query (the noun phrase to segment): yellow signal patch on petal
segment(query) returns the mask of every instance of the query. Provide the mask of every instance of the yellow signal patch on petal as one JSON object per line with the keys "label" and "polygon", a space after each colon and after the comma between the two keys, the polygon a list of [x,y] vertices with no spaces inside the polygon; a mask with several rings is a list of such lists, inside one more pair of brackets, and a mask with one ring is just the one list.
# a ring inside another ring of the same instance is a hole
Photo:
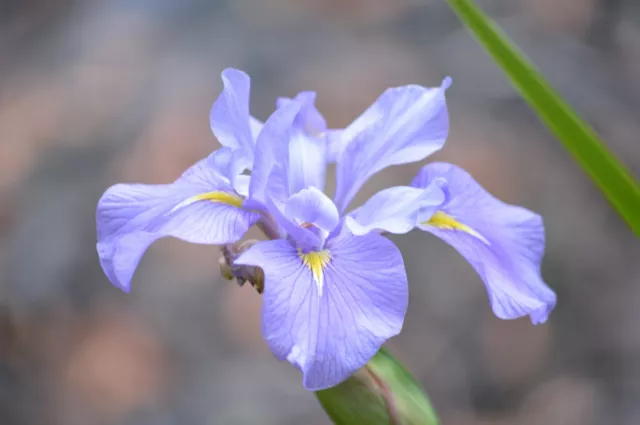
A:
{"label": "yellow signal patch on petal", "polygon": [[487,244],[490,242],[479,233],[470,227],[460,222],[453,217],[443,212],[438,211],[427,221],[422,224],[431,226],[445,230],[455,230],[464,232],[469,234],[481,240]]}
{"label": "yellow signal patch on petal", "polygon": [[173,208],[172,208],[171,212],[175,211],[199,201],[209,201],[223,204],[239,208],[241,208],[243,203],[243,198],[237,195],[221,191],[213,191],[193,196],[181,202]]}
{"label": "yellow signal patch on petal", "polygon": [[208,200],[209,201],[221,203],[240,208],[242,207],[243,200],[240,196],[220,191],[214,191],[195,196],[191,198],[194,201]]}
{"label": "yellow signal patch on petal", "polygon": [[303,263],[312,273],[313,277],[318,289],[319,296],[322,296],[324,280],[324,271],[331,259],[330,251],[326,250],[321,251],[313,251],[306,253],[299,251],[299,255]]}

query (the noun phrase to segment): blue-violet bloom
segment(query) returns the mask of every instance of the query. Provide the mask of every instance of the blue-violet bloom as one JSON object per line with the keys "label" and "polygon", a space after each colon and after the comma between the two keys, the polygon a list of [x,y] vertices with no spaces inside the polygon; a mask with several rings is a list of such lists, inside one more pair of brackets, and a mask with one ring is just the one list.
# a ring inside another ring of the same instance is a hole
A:
{"label": "blue-violet bloom", "polygon": [[[478,272],[486,286],[494,313],[500,318],[511,319],[529,315],[534,324],[545,322],[556,301],[555,294],[542,281],[539,268],[544,248],[544,229],[539,216],[525,209],[503,203],[486,192],[467,173],[452,164],[434,163],[424,167],[410,185],[381,190],[354,211],[346,212],[356,193],[372,175],[388,167],[422,160],[443,147],[450,127],[444,94],[451,83],[448,78],[436,89],[412,85],[388,89],[360,116],[344,130],[330,130],[314,105],[315,93],[303,91],[293,99],[278,99],[277,109],[263,125],[248,114],[248,77],[237,70],[223,72],[225,90],[212,109],[212,129],[224,147],[194,166],[173,184],[164,186],[116,185],[107,191],[98,205],[98,248],[103,268],[113,283],[127,291],[133,271],[147,246],[161,236],[175,236],[193,242],[224,244],[238,241],[250,226],[260,220],[272,240],[256,243],[241,255],[234,264],[261,267],[265,276],[262,318],[263,335],[274,355],[302,370],[304,388],[318,390],[337,385],[368,362],[384,342],[401,331],[408,303],[408,284],[401,253],[382,233],[404,234],[416,228],[435,234],[458,250]],[[333,200],[324,194],[326,165],[336,162],[336,193]],[[242,173],[250,169],[250,179]]]}

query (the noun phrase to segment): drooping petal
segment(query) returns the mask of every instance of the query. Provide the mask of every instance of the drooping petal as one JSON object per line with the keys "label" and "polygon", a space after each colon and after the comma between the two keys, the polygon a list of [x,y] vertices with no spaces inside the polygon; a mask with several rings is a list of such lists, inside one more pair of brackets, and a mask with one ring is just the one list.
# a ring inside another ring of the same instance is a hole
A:
{"label": "drooping petal", "polygon": [[[320,390],[339,384],[368,362],[384,342],[401,331],[408,302],[408,285],[401,254],[392,242],[376,233],[358,237],[344,233],[329,241],[326,252],[309,253],[306,257],[285,240],[270,241],[256,244],[239,258],[235,263],[262,267],[265,273],[265,290],[263,296],[262,328],[265,340],[278,359],[287,360],[302,371],[304,387],[309,390]],[[322,285],[318,285],[318,279],[323,279]]]}
{"label": "drooping petal", "polygon": [[452,246],[473,266],[485,283],[494,313],[501,319],[513,319],[528,315],[534,324],[544,323],[556,303],[556,295],[543,281],[540,274],[540,265],[544,251],[545,240],[543,223],[540,216],[524,208],[507,204],[495,198],[481,187],[467,172],[456,166],[444,163],[433,163],[424,167],[411,184],[417,187],[424,187],[434,179],[443,178],[447,181],[448,200],[438,212],[422,219],[421,228],[439,237]]}
{"label": "drooping petal", "polygon": [[100,199],[97,209],[98,252],[103,269],[114,285],[128,292],[131,278],[143,253],[152,242],[162,237],[171,236],[190,242],[208,244],[221,244],[235,242],[258,220],[259,214],[241,209],[242,198],[232,192],[225,181],[221,180],[217,171],[212,165],[220,158],[215,154],[196,163],[174,183],[165,185],[119,184],[108,189]]}
{"label": "drooping petal", "polygon": [[445,194],[440,187],[438,181],[433,181],[425,189],[405,186],[389,188],[381,191],[372,196],[364,205],[347,216],[345,222],[354,235],[363,235],[375,230],[388,232],[396,234],[402,234],[411,231],[418,223],[418,216],[424,217],[431,211],[432,215],[445,200]]}
{"label": "drooping petal", "polygon": [[436,151],[442,148],[448,134],[449,122],[444,93],[451,83],[447,77],[439,88],[426,88],[414,85],[388,89],[358,118],[340,134],[341,145],[338,152],[337,171],[336,203],[342,213],[349,203],[367,179],[379,171],[389,166],[419,161]]}
{"label": "drooping petal", "polygon": [[251,163],[253,158],[254,139],[250,123],[251,118],[249,113],[250,79],[247,74],[239,70],[228,68],[221,73],[224,86],[223,91],[213,105],[210,114],[210,123],[212,131],[222,146],[241,150]]}

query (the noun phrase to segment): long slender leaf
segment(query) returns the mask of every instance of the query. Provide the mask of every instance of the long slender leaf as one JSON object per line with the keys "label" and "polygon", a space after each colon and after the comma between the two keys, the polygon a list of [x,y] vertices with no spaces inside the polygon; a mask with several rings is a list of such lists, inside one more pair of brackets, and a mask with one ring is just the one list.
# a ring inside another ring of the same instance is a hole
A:
{"label": "long slender leaf", "polygon": [[486,14],[471,0],[447,0],[450,6],[478,41],[493,58],[546,126],[590,176],[609,201],[637,235],[640,236],[640,186],[635,178],[615,156],[606,147],[595,132],[554,90],[535,67]]}

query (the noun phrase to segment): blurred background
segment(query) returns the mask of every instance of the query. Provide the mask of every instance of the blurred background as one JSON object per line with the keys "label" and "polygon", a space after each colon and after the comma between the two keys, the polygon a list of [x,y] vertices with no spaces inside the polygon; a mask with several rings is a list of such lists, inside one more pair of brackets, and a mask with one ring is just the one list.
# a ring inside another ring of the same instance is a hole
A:
{"label": "blurred background", "polygon": [[[166,183],[218,146],[209,129],[208,111],[221,89],[220,71],[232,65],[252,75],[252,114],[264,120],[273,109],[276,97],[316,89],[319,107],[333,128],[345,126],[387,87],[412,83],[434,86],[447,74],[455,80],[449,93],[452,130],[447,146],[432,159],[455,162],[470,171],[487,189],[508,202],[525,205],[545,216],[548,245],[542,273],[558,294],[559,304],[546,325],[533,327],[528,320],[500,321],[492,315],[481,280],[455,251],[433,236],[417,233],[394,238],[404,253],[411,284],[411,301],[404,331],[389,346],[426,387],[445,425],[638,425],[640,420],[640,245],[561,146],[551,137],[441,0],[4,0],[0,2],[0,425],[182,425],[197,424],[325,425],[329,423],[312,394],[305,392],[295,369],[274,359],[260,337],[260,297],[248,286],[241,288],[219,278],[217,247],[191,245],[167,238],[153,245],[142,260],[128,296],[113,288],[101,271],[95,249],[95,206],[104,189],[117,182]],[[636,0],[486,0],[480,2],[637,175],[640,171],[640,6]],[[380,188],[409,182],[422,163],[378,174],[362,192],[359,201]]]}

